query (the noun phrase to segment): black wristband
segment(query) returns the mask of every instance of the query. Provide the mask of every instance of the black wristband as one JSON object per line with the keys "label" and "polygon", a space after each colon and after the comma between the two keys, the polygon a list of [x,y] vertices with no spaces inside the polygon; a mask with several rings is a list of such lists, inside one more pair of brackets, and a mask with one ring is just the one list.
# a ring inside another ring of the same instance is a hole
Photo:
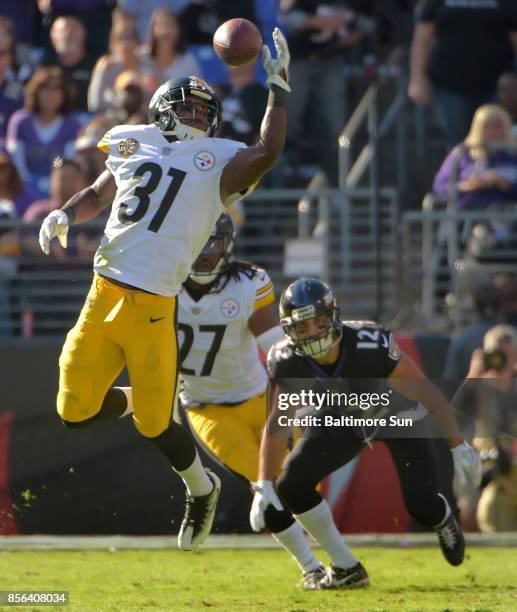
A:
{"label": "black wristband", "polygon": [[68,206],[68,207],[61,209],[66,215],[68,219],[69,223],[69,225],[73,225],[75,218],[75,211],[73,207],[72,206]]}
{"label": "black wristband", "polygon": [[278,86],[273,84],[270,88],[269,94],[268,101],[267,105],[271,107],[285,107],[287,98],[288,92]]}

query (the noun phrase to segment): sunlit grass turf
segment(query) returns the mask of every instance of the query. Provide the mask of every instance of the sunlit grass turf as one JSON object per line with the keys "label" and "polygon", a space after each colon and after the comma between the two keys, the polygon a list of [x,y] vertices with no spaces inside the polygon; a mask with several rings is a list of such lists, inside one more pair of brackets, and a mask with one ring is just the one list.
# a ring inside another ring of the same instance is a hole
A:
{"label": "sunlit grass turf", "polygon": [[[0,552],[0,590],[66,590],[70,592],[70,610],[111,610],[123,611],[151,609],[167,611],[186,610],[262,610],[299,612],[317,610],[355,610],[363,612],[373,610],[421,610],[460,611],[517,610],[517,549],[471,548],[463,565],[458,568],[451,567],[444,561],[438,548],[403,549],[364,548],[355,550],[369,571],[372,584],[369,588],[352,591],[306,592],[297,587],[300,575],[292,560],[281,550],[210,550],[193,553],[163,550],[48,552]],[[13,609],[37,610],[66,609],[46,606]]]}

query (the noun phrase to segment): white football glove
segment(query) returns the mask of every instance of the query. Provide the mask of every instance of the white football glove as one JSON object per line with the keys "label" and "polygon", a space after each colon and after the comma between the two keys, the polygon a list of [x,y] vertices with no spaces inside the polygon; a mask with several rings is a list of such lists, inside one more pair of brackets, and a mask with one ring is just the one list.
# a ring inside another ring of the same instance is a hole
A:
{"label": "white football glove", "polygon": [[451,449],[453,457],[455,472],[458,478],[459,485],[463,487],[467,484],[468,477],[474,487],[478,487],[481,482],[482,472],[481,461],[479,456],[475,449],[466,442],[464,442]]}
{"label": "white football glove", "polygon": [[255,492],[250,513],[250,522],[252,529],[256,532],[260,532],[265,526],[265,521],[264,514],[267,507],[271,505],[279,511],[283,510],[283,506],[275,491],[274,490],[272,481],[262,480],[255,483],[251,483],[252,488]]}
{"label": "white football glove", "polygon": [[67,248],[67,235],[69,228],[69,221],[67,215],[61,210],[55,210],[50,213],[43,221],[39,234],[39,243],[43,252],[48,255],[50,251],[50,243],[54,237],[58,238],[59,242],[63,248]]}
{"label": "white football glove", "polygon": [[[290,60],[290,54],[287,42],[283,34],[278,27],[273,30],[273,41],[276,49],[277,57],[273,59],[270,50],[267,45],[263,45],[262,54],[263,65],[267,75],[267,82],[268,86],[275,85],[289,92],[292,91],[287,81],[288,77],[288,71]],[[279,74],[285,70],[285,78]]]}

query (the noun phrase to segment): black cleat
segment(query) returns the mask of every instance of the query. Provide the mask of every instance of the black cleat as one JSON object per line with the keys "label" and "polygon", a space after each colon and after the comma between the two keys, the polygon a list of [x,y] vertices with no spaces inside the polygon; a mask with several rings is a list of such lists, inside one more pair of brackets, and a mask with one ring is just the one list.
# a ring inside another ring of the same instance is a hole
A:
{"label": "black cleat", "polygon": [[454,566],[460,565],[464,561],[465,543],[463,534],[461,529],[452,512],[448,509],[448,516],[440,526],[434,528],[438,536],[439,542],[444,556],[449,563]]}
{"label": "black cleat", "polygon": [[178,545],[181,550],[190,551],[194,550],[203,543],[210,532],[214,521],[216,507],[220,492],[221,486],[220,479],[210,470],[205,468],[207,474],[214,486],[212,492],[207,495],[194,497],[187,495],[185,515],[178,536]]}
{"label": "black cleat", "polygon": [[321,580],[326,576],[326,571],[322,565],[318,567],[304,573],[300,586],[305,590],[316,590],[321,588],[320,585]]}
{"label": "black cleat", "polygon": [[369,577],[366,570],[361,563],[357,563],[356,565],[350,568],[340,568],[331,565],[320,582],[320,588],[325,589],[336,589],[359,588],[369,586]]}

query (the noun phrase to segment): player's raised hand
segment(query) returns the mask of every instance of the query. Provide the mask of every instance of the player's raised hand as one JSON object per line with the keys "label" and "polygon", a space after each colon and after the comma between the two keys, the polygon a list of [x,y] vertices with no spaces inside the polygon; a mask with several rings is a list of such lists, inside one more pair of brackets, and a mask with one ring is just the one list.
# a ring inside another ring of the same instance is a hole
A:
{"label": "player's raised hand", "polygon": [[252,488],[255,492],[250,513],[250,522],[252,529],[256,532],[260,532],[265,526],[265,519],[264,515],[268,506],[271,505],[279,511],[283,510],[283,506],[274,489],[272,481],[267,480],[262,480],[255,483],[251,483]]}
{"label": "player's raised hand", "polygon": [[63,249],[67,247],[67,235],[69,227],[69,220],[65,212],[61,210],[54,210],[44,220],[40,229],[39,236],[39,241],[42,251],[49,256],[50,248],[50,244],[53,238],[57,237]]}
{"label": "player's raised hand", "polygon": [[274,59],[268,46],[264,45],[262,49],[262,55],[263,63],[267,76],[267,82],[268,86],[275,85],[289,92],[291,91],[288,81],[288,71],[290,60],[290,54],[287,42],[283,34],[278,27],[273,30],[273,40],[277,55]]}
{"label": "player's raised hand", "polygon": [[467,483],[467,479],[469,479],[474,487],[478,487],[481,482],[482,470],[480,458],[475,449],[466,442],[464,442],[451,449],[454,462],[454,468],[458,478],[460,486],[465,486]]}

